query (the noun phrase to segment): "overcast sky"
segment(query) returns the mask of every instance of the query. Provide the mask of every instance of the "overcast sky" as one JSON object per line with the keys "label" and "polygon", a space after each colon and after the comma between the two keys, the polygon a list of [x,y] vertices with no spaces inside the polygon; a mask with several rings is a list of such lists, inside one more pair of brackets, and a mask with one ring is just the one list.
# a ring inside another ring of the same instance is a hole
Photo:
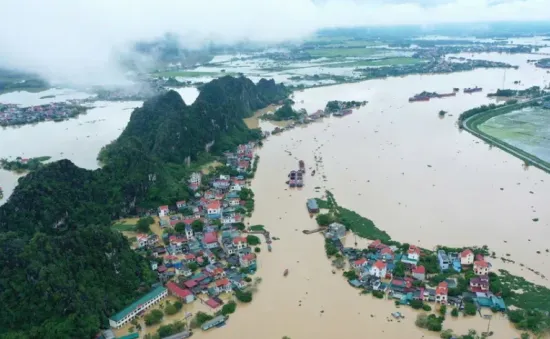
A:
{"label": "overcast sky", "polygon": [[419,24],[507,20],[550,20],[550,0],[231,0],[0,0],[0,8],[2,29],[0,33],[0,66],[8,66],[38,72],[50,79],[86,83],[95,83],[121,79],[116,60],[122,51],[126,51],[131,41],[152,39],[168,32],[180,34],[196,46],[208,39],[230,42],[246,38],[261,41],[276,41],[305,38],[319,28],[362,25]]}

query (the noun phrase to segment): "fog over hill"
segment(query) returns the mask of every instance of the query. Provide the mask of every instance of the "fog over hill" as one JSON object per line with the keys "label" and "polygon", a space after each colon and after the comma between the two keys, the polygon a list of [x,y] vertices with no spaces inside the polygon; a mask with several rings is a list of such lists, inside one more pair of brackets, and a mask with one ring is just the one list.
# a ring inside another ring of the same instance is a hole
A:
{"label": "fog over hill", "polygon": [[3,27],[10,27],[0,32],[0,66],[37,73],[53,83],[70,83],[76,85],[105,85],[125,83],[126,77],[120,61],[131,59],[136,65],[145,69],[154,61],[154,57],[136,53],[133,47],[136,42],[156,39],[170,32],[179,38],[182,46],[186,48],[199,48],[210,42],[223,43],[232,43],[245,40],[272,43],[289,40],[300,41],[321,28],[380,25],[416,24],[425,25],[458,22],[490,22],[502,20],[550,20],[550,0],[282,0],[241,0],[237,1],[213,0],[203,2],[188,0],[121,0],[117,1],[101,0],[5,0],[0,3]]}

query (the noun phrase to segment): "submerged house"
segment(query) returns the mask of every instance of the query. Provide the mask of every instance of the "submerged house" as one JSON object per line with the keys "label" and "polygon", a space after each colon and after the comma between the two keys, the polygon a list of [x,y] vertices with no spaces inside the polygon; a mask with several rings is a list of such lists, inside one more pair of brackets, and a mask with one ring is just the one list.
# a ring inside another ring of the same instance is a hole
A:
{"label": "submerged house", "polygon": [[317,213],[319,212],[319,208],[316,199],[308,199],[306,204],[307,208],[310,213]]}
{"label": "submerged house", "polygon": [[440,268],[443,271],[445,271],[449,269],[450,262],[448,257],[445,251],[441,250],[439,250],[437,255]]}

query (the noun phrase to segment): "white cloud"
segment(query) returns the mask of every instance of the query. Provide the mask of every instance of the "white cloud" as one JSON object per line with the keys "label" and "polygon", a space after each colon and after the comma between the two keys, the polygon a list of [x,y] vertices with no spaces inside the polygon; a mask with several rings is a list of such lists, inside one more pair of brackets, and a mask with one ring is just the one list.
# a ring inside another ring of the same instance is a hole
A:
{"label": "white cloud", "polygon": [[550,19],[550,0],[307,0],[67,0],[1,0],[0,7],[3,28],[0,32],[0,64],[37,72],[50,79],[86,84],[117,82],[124,78],[116,64],[121,52],[128,50],[129,42],[156,38],[167,32],[179,33],[191,47],[196,47],[206,40],[229,42],[245,39],[267,42],[304,38],[320,28],[327,27],[366,25],[415,24],[508,20],[539,20]]}

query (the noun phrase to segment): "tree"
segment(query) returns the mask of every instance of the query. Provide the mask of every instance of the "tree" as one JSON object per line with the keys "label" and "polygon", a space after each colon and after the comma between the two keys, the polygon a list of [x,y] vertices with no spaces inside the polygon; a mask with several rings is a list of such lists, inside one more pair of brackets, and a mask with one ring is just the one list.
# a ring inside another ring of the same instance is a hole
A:
{"label": "tree", "polygon": [[467,315],[475,315],[477,312],[477,308],[474,303],[468,302],[467,301],[464,305],[464,313]]}
{"label": "tree", "polygon": [[248,235],[246,239],[247,239],[247,241],[248,245],[253,246],[259,245],[261,243],[259,238],[257,236],[253,235]]}
{"label": "tree", "polygon": [[358,278],[357,274],[354,270],[350,270],[343,273],[344,278],[345,277],[349,280],[353,280]]}
{"label": "tree", "polygon": [[177,310],[178,311],[182,309],[183,305],[183,303],[182,302],[178,300],[179,301],[174,302],[173,306],[174,304],[174,306]]}
{"label": "tree", "polygon": [[252,293],[249,291],[243,291],[239,289],[236,289],[235,291],[235,295],[238,301],[245,303],[248,303],[252,301]]}
{"label": "tree", "polygon": [[259,247],[255,247],[254,251],[257,253],[260,253],[261,252],[261,248]]}
{"label": "tree", "polygon": [[185,232],[186,224],[184,223],[177,223],[174,228],[177,233],[183,233]]}
{"label": "tree", "polygon": [[221,312],[224,315],[228,315],[234,313],[236,309],[237,304],[233,301],[230,301],[222,307]]}
{"label": "tree", "polygon": [[204,227],[204,223],[202,220],[198,219],[196,220],[194,220],[191,224],[191,226],[193,230],[193,232],[203,232]]}
{"label": "tree", "polygon": [[203,312],[199,311],[200,312],[197,312],[194,319],[194,323],[199,327],[206,322],[213,319],[213,316]]}
{"label": "tree", "polygon": [[428,324],[428,318],[427,314],[423,313],[419,313],[415,321],[416,326],[422,328],[427,328]]}
{"label": "tree", "polygon": [[187,265],[187,266],[192,272],[196,271],[199,267],[199,265],[195,262],[189,262]]}
{"label": "tree", "polygon": [[174,306],[176,305],[169,304],[165,306],[164,311],[167,315],[172,315],[177,313],[178,311],[178,309]]}
{"label": "tree", "polygon": [[150,225],[154,224],[154,220],[152,217],[148,216],[149,217],[140,218],[137,223],[136,226],[136,230],[140,232],[147,233],[151,232],[150,231]]}
{"label": "tree", "polygon": [[319,214],[316,216],[316,220],[319,226],[328,226],[333,220],[332,216],[329,214]]}
{"label": "tree", "polygon": [[233,224],[238,230],[243,231],[244,231],[246,227],[244,223],[240,222],[238,223]]}
{"label": "tree", "polygon": [[446,331],[441,332],[440,337],[442,339],[450,339],[454,337],[453,332],[451,329],[444,330]]}
{"label": "tree", "polygon": [[431,306],[427,304],[423,304],[422,307],[423,310],[428,312],[432,310]]}
{"label": "tree", "polygon": [[441,305],[439,309],[439,312],[441,316],[445,316],[446,314],[447,309],[446,305]]}
{"label": "tree", "polygon": [[521,339],[529,339],[530,337],[530,335],[528,333],[524,332],[522,333],[521,334]]}
{"label": "tree", "polygon": [[423,307],[423,303],[422,300],[419,300],[415,299],[410,301],[410,306],[414,309],[421,309]]}
{"label": "tree", "polygon": [[334,255],[338,253],[338,250],[332,242],[331,240],[327,239],[325,239],[325,251],[327,255],[329,257]]}
{"label": "tree", "polygon": [[163,312],[157,309],[155,309],[150,312],[150,313],[145,315],[145,318],[144,316],[146,326],[150,326],[153,325],[160,323],[164,315]]}
{"label": "tree", "polygon": [[398,262],[397,262],[393,270],[392,274],[397,277],[404,277],[406,268],[404,263],[400,261]]}
{"label": "tree", "polygon": [[456,317],[460,316],[459,315],[459,312],[457,308],[455,308],[457,307],[453,308],[451,312],[451,316]]}

